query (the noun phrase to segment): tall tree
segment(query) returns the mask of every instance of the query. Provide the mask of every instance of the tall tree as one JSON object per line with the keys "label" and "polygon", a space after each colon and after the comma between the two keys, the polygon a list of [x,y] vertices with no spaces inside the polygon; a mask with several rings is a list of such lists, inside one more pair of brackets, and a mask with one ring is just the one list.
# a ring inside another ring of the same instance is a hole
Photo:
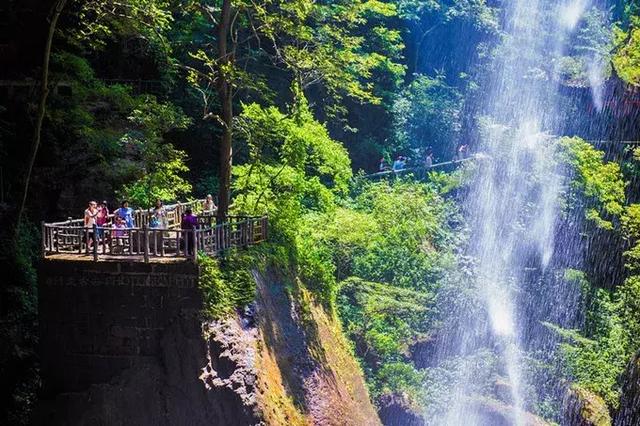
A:
{"label": "tall tree", "polygon": [[230,197],[232,154],[233,106],[233,91],[232,82],[229,73],[234,64],[237,39],[237,33],[231,41],[231,49],[228,40],[233,31],[232,12],[232,0],[223,0],[218,29],[218,56],[217,60],[218,72],[218,78],[216,82],[216,88],[221,106],[222,135],[219,150],[219,187],[217,216],[219,221],[223,221],[226,217],[228,212]]}
{"label": "tall tree", "polygon": [[257,3],[245,0],[200,1],[192,0],[189,5],[196,15],[196,20],[206,20],[217,41],[203,36],[202,43],[190,55],[197,61],[189,66],[189,79],[202,95],[205,106],[204,117],[220,124],[222,133],[219,145],[219,202],[218,219],[223,220],[228,212],[233,144],[234,96],[241,87],[244,92],[254,92],[266,98],[271,93],[270,84],[277,80],[274,75],[296,82],[294,86],[304,89],[319,85],[324,93],[325,112],[331,117],[346,113],[340,101],[345,95],[361,102],[379,102],[380,98],[375,94],[374,73],[386,73],[396,79],[403,74],[403,67],[396,62],[402,47],[399,32],[386,30],[381,21],[396,15],[395,5],[376,0],[336,1],[321,3],[310,0],[271,0]]}
{"label": "tall tree", "polygon": [[46,110],[46,105],[49,92],[49,66],[53,41],[57,25],[58,20],[66,4],[66,0],[56,0],[51,9],[49,16],[49,28],[45,44],[41,74],[38,106],[31,148],[28,159],[28,164],[18,210],[16,222],[16,238],[17,238],[25,208],[28,195],[30,182],[34,166],[41,140],[41,132]]}

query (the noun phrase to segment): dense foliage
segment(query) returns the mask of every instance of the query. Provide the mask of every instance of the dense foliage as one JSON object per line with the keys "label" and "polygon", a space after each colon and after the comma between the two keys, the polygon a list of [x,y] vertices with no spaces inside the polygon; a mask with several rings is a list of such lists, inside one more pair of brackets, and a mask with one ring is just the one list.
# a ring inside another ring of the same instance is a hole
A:
{"label": "dense foliage", "polygon": [[408,395],[413,406],[420,407],[424,402],[423,373],[417,370],[411,358],[411,347],[420,341],[429,338],[438,319],[436,299],[441,280],[446,271],[455,267],[454,249],[457,243],[456,229],[460,221],[455,203],[445,197],[441,185],[404,182],[393,183],[382,182],[363,186],[356,197],[331,215],[313,215],[309,217],[304,240],[300,250],[305,257],[327,264],[339,282],[336,289],[338,313],[343,322],[346,332],[354,342],[356,353],[361,359],[374,396],[379,402],[384,395]]}

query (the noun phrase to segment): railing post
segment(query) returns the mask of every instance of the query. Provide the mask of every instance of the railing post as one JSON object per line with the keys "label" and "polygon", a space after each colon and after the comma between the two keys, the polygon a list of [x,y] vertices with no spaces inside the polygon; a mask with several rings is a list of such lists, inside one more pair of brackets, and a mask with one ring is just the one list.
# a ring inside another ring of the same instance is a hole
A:
{"label": "railing post", "polygon": [[47,249],[47,243],[48,237],[47,239],[46,231],[45,222],[41,220],[41,225],[42,245],[41,249],[42,251],[42,257],[43,259],[46,255]]}
{"label": "railing post", "polygon": [[93,230],[92,239],[93,245],[92,249],[93,253],[93,259],[94,261],[98,261],[98,253],[97,232],[97,225],[95,222],[93,225]]}
{"label": "railing post", "polygon": [[197,233],[197,229],[194,229],[192,230],[193,234],[193,250],[192,248],[193,253],[192,254],[194,263],[197,263],[198,244]]}
{"label": "railing post", "polygon": [[144,261],[145,263],[149,263],[149,242],[147,225],[145,222],[142,227],[143,237],[143,255]]}
{"label": "railing post", "polygon": [[262,238],[265,242],[268,238],[268,216],[264,216],[262,219],[263,223],[263,233]]}

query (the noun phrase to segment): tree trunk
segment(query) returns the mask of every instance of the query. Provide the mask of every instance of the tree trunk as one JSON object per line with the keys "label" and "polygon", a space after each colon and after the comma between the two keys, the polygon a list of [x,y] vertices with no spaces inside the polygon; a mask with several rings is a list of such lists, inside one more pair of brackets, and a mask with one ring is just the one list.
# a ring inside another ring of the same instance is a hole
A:
{"label": "tree trunk", "polygon": [[16,239],[18,235],[27,200],[30,182],[41,139],[41,131],[46,109],[46,103],[49,91],[48,85],[49,75],[49,65],[53,40],[58,20],[67,0],[57,0],[52,7],[49,17],[50,21],[48,34],[45,46],[40,85],[40,95],[31,149],[28,160],[28,164],[26,173],[19,207],[16,218]]}
{"label": "tree trunk", "polygon": [[219,175],[218,207],[217,216],[218,222],[222,222],[226,220],[228,213],[230,197],[232,155],[232,139],[233,109],[232,105],[233,91],[232,85],[229,80],[228,69],[233,61],[233,52],[230,52],[228,46],[228,39],[232,24],[231,19],[231,0],[224,0],[222,6],[220,22],[218,28],[218,61],[219,67],[216,87],[222,110],[221,116],[223,124],[223,131],[219,147]]}

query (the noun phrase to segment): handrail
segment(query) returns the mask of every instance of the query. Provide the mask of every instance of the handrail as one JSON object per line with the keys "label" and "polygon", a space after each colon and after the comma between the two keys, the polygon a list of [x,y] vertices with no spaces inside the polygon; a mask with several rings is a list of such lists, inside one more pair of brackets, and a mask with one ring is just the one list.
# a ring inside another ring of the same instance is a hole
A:
{"label": "handrail", "polygon": [[197,252],[203,252],[211,256],[217,256],[229,249],[247,247],[267,240],[268,232],[268,216],[252,217],[247,216],[242,220],[234,220],[215,225],[212,221],[199,223],[196,229],[164,228],[151,228],[144,222],[142,226],[127,228],[101,227],[95,225],[91,228],[86,228],[81,224],[65,222],[61,223],[42,223],[42,243],[43,257],[61,254],[84,256],[92,255],[95,262],[101,258],[134,258],[134,260],[148,262],[150,258],[189,258],[197,262]]}

